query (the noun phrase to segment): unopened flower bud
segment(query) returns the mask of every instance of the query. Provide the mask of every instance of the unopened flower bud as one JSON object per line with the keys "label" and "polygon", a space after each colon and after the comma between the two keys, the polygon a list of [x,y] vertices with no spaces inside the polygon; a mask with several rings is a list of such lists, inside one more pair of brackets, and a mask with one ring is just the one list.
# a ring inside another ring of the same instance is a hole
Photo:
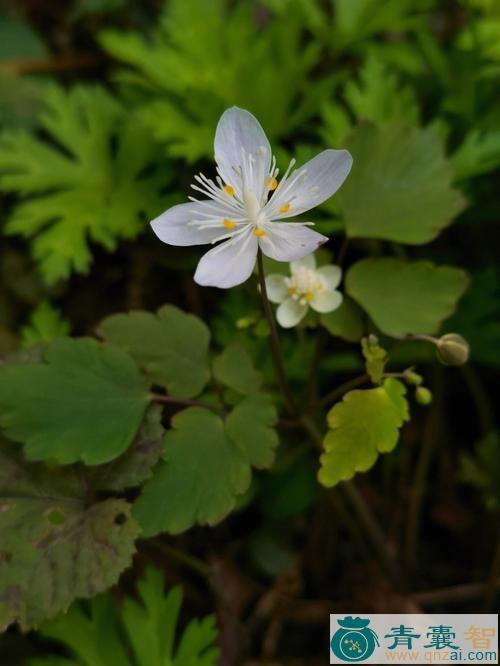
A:
{"label": "unopened flower bud", "polygon": [[433,397],[432,392],[428,388],[421,386],[417,386],[415,393],[415,398],[418,403],[425,406],[431,404]]}
{"label": "unopened flower bud", "polygon": [[436,343],[438,359],[445,365],[458,366],[464,365],[468,361],[470,349],[468,343],[460,334],[451,333],[442,336]]}
{"label": "unopened flower bud", "polygon": [[404,373],[404,378],[408,383],[412,385],[419,386],[421,385],[423,381],[423,377],[417,373],[411,370],[406,370]]}

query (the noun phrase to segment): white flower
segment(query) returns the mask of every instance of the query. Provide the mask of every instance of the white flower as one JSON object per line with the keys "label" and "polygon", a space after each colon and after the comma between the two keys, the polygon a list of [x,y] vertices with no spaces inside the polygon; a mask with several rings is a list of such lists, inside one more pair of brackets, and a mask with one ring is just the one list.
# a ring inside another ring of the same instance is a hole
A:
{"label": "white flower", "polygon": [[309,307],[320,313],[330,312],[338,308],[342,302],[343,296],[336,288],[340,283],[342,272],[339,266],[331,265],[326,265],[316,268],[315,258],[312,254],[290,264],[291,277],[275,274],[266,277],[266,287],[269,301],[280,304],[277,310],[276,315],[278,322],[282,327],[289,328],[299,323],[307,313]]}
{"label": "white flower", "polygon": [[183,246],[222,242],[202,256],[193,279],[200,285],[227,288],[243,283],[252,274],[259,246],[264,254],[278,261],[293,261],[309,254],[327,241],[326,237],[308,228],[311,222],[287,222],[281,221],[299,215],[322,203],[336,192],[349,173],[352,163],[351,155],[345,150],[325,150],[299,169],[292,170],[295,163],[294,159],[278,182],[278,168],[268,140],[257,119],[247,111],[233,107],[224,112],[217,126],[214,144],[217,175],[215,181],[199,173],[192,188],[209,198],[201,201],[189,196],[191,202],[174,206],[151,222],[152,228],[161,241],[172,245]]}

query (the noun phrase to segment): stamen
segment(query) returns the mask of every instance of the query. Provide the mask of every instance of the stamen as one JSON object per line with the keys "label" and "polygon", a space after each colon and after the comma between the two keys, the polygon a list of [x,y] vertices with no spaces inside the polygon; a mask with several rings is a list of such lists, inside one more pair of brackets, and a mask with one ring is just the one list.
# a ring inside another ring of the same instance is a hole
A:
{"label": "stamen", "polygon": [[223,222],[223,226],[228,229],[234,229],[236,226],[235,222],[231,220],[227,219],[224,219]]}
{"label": "stamen", "polygon": [[229,185],[225,185],[224,188],[225,191],[227,195],[231,197],[234,196],[234,189],[233,187]]}
{"label": "stamen", "polygon": [[286,203],[280,207],[279,212],[283,214],[287,213],[290,209],[290,203]]}
{"label": "stamen", "polygon": [[257,237],[262,237],[266,235],[266,231],[262,229],[257,228],[253,230],[253,234]]}
{"label": "stamen", "polygon": [[292,296],[296,294],[296,288],[294,287],[289,287],[288,289],[288,293],[291,297]]}
{"label": "stamen", "polygon": [[306,301],[309,302],[313,300],[314,298],[314,293],[312,292],[305,292],[303,296]]}
{"label": "stamen", "polygon": [[278,185],[278,181],[274,178],[269,177],[265,180],[264,185],[271,191],[275,190],[276,189]]}

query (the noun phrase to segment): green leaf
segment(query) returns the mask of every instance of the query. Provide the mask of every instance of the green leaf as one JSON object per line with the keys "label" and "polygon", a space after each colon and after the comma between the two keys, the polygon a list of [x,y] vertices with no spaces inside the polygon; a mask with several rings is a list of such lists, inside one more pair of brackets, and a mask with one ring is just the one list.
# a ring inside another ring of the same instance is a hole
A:
{"label": "green leaf", "polygon": [[[128,91],[132,91],[142,118],[158,141],[164,144],[169,155],[193,162],[203,157],[213,157],[213,134],[217,121],[224,110],[235,104],[249,110],[257,116],[271,139],[289,136],[291,132],[317,113],[319,102],[330,97],[339,77],[338,73],[314,80],[311,74],[321,58],[320,44],[305,41],[303,12],[289,11],[275,19],[271,16],[264,23],[256,21],[251,3],[232,3],[227,0],[169,0],[155,30],[145,36],[113,30],[102,31],[99,38],[104,49],[123,65],[116,77]],[[278,80],[280,95],[275,93]]]}
{"label": "green leaf", "polygon": [[266,395],[258,394],[247,398],[237,405],[226,419],[226,432],[233,441],[244,453],[249,464],[258,468],[265,468],[270,466],[274,459],[274,452],[279,443],[278,435],[273,427],[277,421],[277,412],[271,401]]}
{"label": "green leaf", "polygon": [[109,499],[89,506],[81,476],[73,470],[50,470],[40,464],[26,464],[12,446],[2,443],[0,456],[0,628],[4,628],[13,622],[17,622],[25,629],[37,625],[43,620],[66,610],[75,598],[93,596],[116,582],[122,570],[130,565],[138,530],[135,520],[131,517],[129,503],[120,499]]}
{"label": "green leaf", "polygon": [[44,42],[30,26],[29,23],[13,15],[9,15],[2,12],[0,15],[0,60],[18,60],[20,59],[33,60],[46,58],[49,54],[48,49]]}
{"label": "green leaf", "polygon": [[45,301],[38,305],[31,315],[29,324],[24,327],[21,331],[22,341],[24,347],[29,347],[40,343],[51,342],[57,338],[67,336],[70,331],[70,326],[68,321],[63,319],[59,311],[49,301]]}
{"label": "green leaf", "polygon": [[[78,663],[84,666],[215,666],[218,659],[218,650],[214,644],[217,634],[213,615],[200,620],[192,618],[182,633],[178,628],[182,599],[182,589],[177,587],[166,593],[164,589],[164,575],[149,566],[138,584],[138,599],[127,596],[120,605],[114,603],[110,595],[95,598],[88,605],[88,612],[79,604],[72,606],[69,612],[43,625],[40,632],[44,637],[58,641],[68,647],[78,659]],[[30,661],[28,666],[35,666],[36,662]]]}
{"label": "green leaf", "polygon": [[320,315],[320,323],[327,329],[331,335],[340,337],[349,342],[358,342],[362,337],[365,330],[365,326],[363,320],[363,312],[355,302],[348,297],[344,297],[340,307],[331,312]]}
{"label": "green leaf", "polygon": [[346,139],[346,146],[352,153],[354,161],[351,173],[339,192],[339,201],[349,237],[377,238],[411,244],[421,244],[433,240],[463,207],[462,195],[451,187],[452,170],[444,156],[443,140],[431,129],[421,129],[399,125],[391,125],[380,129],[368,124],[362,124]]}
{"label": "green leaf", "polygon": [[384,373],[385,367],[389,359],[389,356],[386,350],[379,345],[378,340],[375,335],[371,335],[367,338],[365,338],[361,341],[362,351],[366,364],[366,371],[371,380],[374,384],[379,384],[381,381]]}
{"label": "green leaf", "polygon": [[255,369],[252,359],[244,347],[237,343],[233,343],[226,348],[223,352],[214,359],[213,366],[213,370],[215,378],[224,385],[241,393],[246,394],[256,393],[259,389],[262,383],[262,374]]}
{"label": "green leaf", "polygon": [[132,442],[138,430],[149,399],[147,384],[132,360],[123,351],[102,345],[92,339],[58,339],[44,353],[44,362],[16,364],[0,368],[0,423],[9,437],[25,444],[26,457],[31,460],[52,460],[65,464],[81,461],[93,465],[110,461],[124,452]]}
{"label": "green leaf", "polygon": [[98,490],[118,491],[139,485],[151,476],[153,468],[159,460],[163,452],[163,439],[165,431],[162,425],[162,417],[163,411],[161,406],[152,404],[147,411],[142,424],[132,444],[125,453],[111,462],[104,465],[96,466],[87,472],[91,479],[92,486]]}
{"label": "green leaf", "polygon": [[46,108],[40,119],[40,127],[48,137],[48,142],[25,130],[10,130],[0,135],[0,189],[27,198],[15,207],[6,227],[8,233],[31,238],[33,254],[39,263],[45,279],[49,284],[68,276],[71,271],[86,272],[91,262],[89,240],[113,251],[118,239],[133,239],[144,228],[145,216],[153,216],[161,210],[162,202],[158,192],[165,183],[165,174],[157,168],[144,176],[146,169],[156,159],[156,148],[143,125],[102,88],[79,86],[67,92],[56,86],[48,88],[45,97]]}
{"label": "green leaf", "polygon": [[165,448],[164,461],[155,468],[153,476],[144,486],[142,495],[135,504],[134,513],[142,528],[144,536],[152,536],[162,531],[177,533],[184,531],[196,523],[212,525],[222,519],[234,506],[236,496],[245,492],[250,482],[250,469],[243,452],[229,438],[225,431],[223,421],[207,409],[195,407],[183,410],[172,418],[172,430],[167,432],[164,442]]}
{"label": "green leaf", "polygon": [[175,415],[172,420],[172,430],[167,432],[164,441],[164,462],[156,466],[151,479],[147,481],[140,496],[135,505],[134,512],[142,527],[144,536],[152,536],[162,531],[177,533],[184,531],[196,523],[213,525],[225,517],[235,506],[238,497],[249,488],[251,477],[251,465],[264,468],[272,463],[274,449],[279,441],[271,427],[276,420],[276,412],[265,396],[250,396],[238,405],[227,418],[226,424],[216,415],[204,408],[189,408]]}
{"label": "green leaf", "polygon": [[451,267],[437,267],[428,261],[407,262],[394,258],[362,259],[349,269],[346,278],[346,290],[368,313],[381,332],[394,337],[402,337],[408,334],[432,334],[438,331],[443,321],[453,313],[458,300],[464,292],[468,284],[467,276],[464,271]]}
{"label": "green leaf", "polygon": [[404,421],[408,420],[408,405],[405,397],[406,389],[402,383],[393,379],[387,379],[382,386],[372,389],[351,391],[345,395],[342,402],[336,404],[329,412],[327,418],[330,429],[324,440],[325,451],[320,458],[321,468],[318,474],[319,482],[330,488],[341,481],[351,479],[356,472],[365,472],[375,464],[379,454],[392,451],[396,445],[399,437],[399,431]]}
{"label": "green leaf", "polygon": [[468,132],[459,148],[453,154],[451,158],[457,180],[463,180],[487,173],[496,169],[500,164],[500,130],[494,130],[483,132],[477,129],[473,129]]}
{"label": "green leaf", "polygon": [[147,312],[132,312],[128,314],[120,314],[109,317],[100,324],[98,331],[100,335],[113,344],[123,349],[133,357],[154,383],[164,386],[172,394],[179,397],[190,398],[201,392],[209,377],[207,355],[210,336],[209,330],[203,322],[193,315],[187,314],[172,305],[165,305],[155,314]]}
{"label": "green leaf", "polygon": [[401,88],[397,76],[380,60],[370,55],[364,62],[359,75],[359,82],[350,79],[346,84],[344,91],[344,97],[358,120],[369,120],[376,124],[384,124],[396,121],[404,121],[411,125],[419,125],[419,109],[412,89],[407,86]]}

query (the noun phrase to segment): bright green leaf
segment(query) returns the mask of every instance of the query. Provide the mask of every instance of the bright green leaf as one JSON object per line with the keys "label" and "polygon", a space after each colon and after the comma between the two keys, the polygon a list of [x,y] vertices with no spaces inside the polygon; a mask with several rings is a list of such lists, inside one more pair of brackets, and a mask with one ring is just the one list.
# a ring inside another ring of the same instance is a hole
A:
{"label": "bright green leaf", "polygon": [[71,271],[86,272],[91,262],[89,239],[109,250],[115,249],[117,239],[134,238],[145,227],[146,217],[155,215],[163,208],[159,192],[165,182],[165,173],[157,169],[144,176],[145,169],[156,159],[156,148],[143,125],[129,113],[105,90],[95,87],[76,87],[69,92],[52,85],[45,95],[46,109],[40,118],[40,126],[51,139],[47,142],[25,130],[6,131],[0,137],[0,190],[14,193],[27,198],[16,206],[6,228],[8,233],[32,238],[33,256],[39,261],[44,278],[49,284],[68,276]]}
{"label": "bright green leaf", "polygon": [[21,331],[23,346],[28,347],[39,343],[50,342],[59,337],[64,337],[68,335],[70,331],[70,326],[68,321],[63,319],[59,311],[48,301],[44,301],[31,313],[30,322]]}
{"label": "bright green leaf", "polygon": [[139,526],[130,515],[130,507],[125,500],[111,499],[89,505],[81,475],[73,470],[50,470],[40,464],[26,464],[13,448],[2,442],[0,456],[0,629],[16,621],[24,628],[36,626],[43,620],[66,610],[75,598],[92,596],[115,583],[123,569],[130,565]]}
{"label": "bright green leaf", "polygon": [[237,343],[233,343],[226,348],[223,352],[214,359],[213,366],[214,375],[217,380],[226,386],[244,394],[250,394],[258,391],[262,383],[262,374],[255,369],[252,359],[244,347]]}
{"label": "bright green leaf", "polygon": [[[88,605],[88,610],[76,603],[68,613],[44,624],[40,632],[44,637],[63,643],[77,657],[79,666],[215,666],[218,659],[218,650],[214,644],[217,634],[213,615],[200,620],[192,618],[182,632],[178,627],[182,598],[181,588],[173,588],[166,594],[163,574],[155,569],[148,567],[137,585],[138,599],[128,596],[120,604],[116,604],[109,595],[94,598]],[[51,662],[30,661],[28,666],[51,666]]]}
{"label": "bright green leaf", "polygon": [[155,314],[147,312],[136,312],[114,315],[104,320],[99,327],[99,334],[107,340],[130,354],[150,377],[153,382],[166,387],[171,394],[180,397],[192,397],[200,393],[209,378],[207,357],[210,334],[205,324],[195,316],[183,312],[174,306],[165,305]]}
{"label": "bright green leaf", "polygon": [[8,365],[0,369],[0,423],[9,437],[25,444],[26,457],[31,460],[56,460],[60,465],[81,461],[93,465],[110,461],[125,451],[132,442],[138,430],[149,399],[148,385],[131,359],[123,351],[102,345],[92,339],[58,339],[44,353],[44,362],[38,362]]}
{"label": "bright green leaf", "polygon": [[365,359],[366,371],[373,383],[378,384],[381,382],[386,365],[389,359],[389,356],[386,350],[379,345],[378,340],[375,335],[371,335],[367,338],[364,338],[361,342],[362,352]]}
{"label": "bright green leaf", "polygon": [[380,60],[370,57],[365,60],[361,69],[358,82],[351,79],[346,84],[343,96],[358,120],[369,120],[376,124],[384,124],[396,121],[404,121],[411,125],[419,125],[419,109],[412,88],[400,86],[396,75]]}
{"label": "bright green leaf", "polygon": [[459,299],[466,289],[468,282],[465,272],[453,267],[437,267],[428,261],[407,262],[392,258],[363,259],[352,266],[346,275],[346,290],[368,313],[381,332],[394,337],[402,337],[408,334],[429,334],[436,333],[444,320],[452,314]]}
{"label": "bright green leaf", "polygon": [[431,129],[419,129],[402,125],[391,125],[379,129],[369,124],[362,124],[347,138],[346,147],[352,152],[354,161],[352,171],[339,192],[339,200],[347,232],[350,237],[377,238],[411,244],[420,244],[428,242],[437,236],[441,229],[448,225],[463,206],[462,195],[451,187],[452,169],[445,159],[442,139]]}
{"label": "bright green leaf", "polygon": [[337,336],[351,342],[358,342],[363,335],[365,328],[362,311],[356,303],[348,297],[344,297],[340,307],[331,312],[320,315],[320,323],[327,329],[331,335]]}
{"label": "bright green leaf", "polygon": [[382,386],[373,389],[352,391],[346,394],[341,402],[336,404],[329,412],[327,417],[330,430],[325,437],[324,442],[325,451],[320,458],[321,468],[318,474],[319,481],[324,485],[330,487],[342,481],[352,478],[356,472],[365,472],[374,465],[380,453],[391,452],[396,445],[399,437],[399,431],[404,421],[408,420],[408,406],[405,398],[406,388],[401,382],[393,379],[387,379]]}
{"label": "bright green leaf", "polygon": [[500,130],[495,130],[483,132],[477,129],[471,129],[465,137],[462,143],[452,156],[451,160],[455,171],[456,180],[463,180],[477,176],[495,170],[500,164]]}

